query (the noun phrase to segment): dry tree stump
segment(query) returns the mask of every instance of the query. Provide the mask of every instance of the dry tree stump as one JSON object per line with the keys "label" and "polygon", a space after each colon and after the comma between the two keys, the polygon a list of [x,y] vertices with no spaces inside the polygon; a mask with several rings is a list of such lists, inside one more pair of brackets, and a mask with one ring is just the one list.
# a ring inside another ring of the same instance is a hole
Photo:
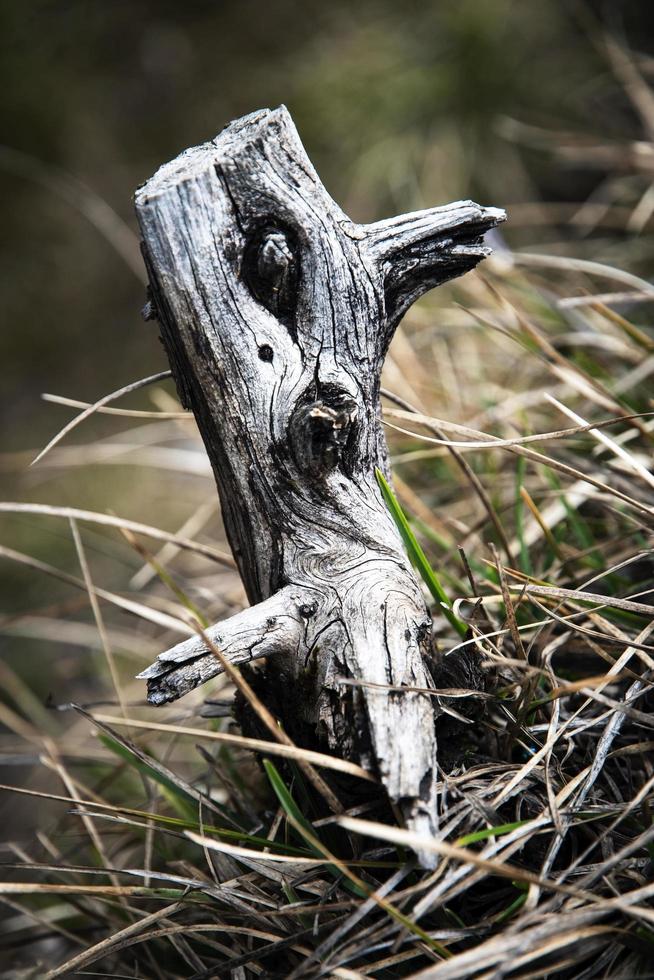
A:
{"label": "dry tree stump", "polygon": [[[481,243],[484,232],[504,219],[504,212],[465,201],[364,225],[353,223],[329,197],[304,150],[287,110],[255,112],[231,124],[214,140],[186,151],[162,168],[136,193],[136,204],[153,305],[181,400],[195,414],[216,478],[225,526],[252,607],[209,629],[210,638],[235,665],[267,657],[263,698],[275,705],[285,729],[300,744],[318,746],[376,771],[410,828],[428,833],[437,827],[436,698],[421,693],[385,691],[385,685],[431,688],[432,620],[422,593],[378,488],[375,468],[389,476],[386,444],[380,421],[380,372],[394,330],[407,308],[426,291],[471,269],[490,252]],[[172,701],[221,672],[220,664],[199,639],[190,639],[163,653],[144,673],[153,705]],[[363,683],[343,686],[343,677]]]}

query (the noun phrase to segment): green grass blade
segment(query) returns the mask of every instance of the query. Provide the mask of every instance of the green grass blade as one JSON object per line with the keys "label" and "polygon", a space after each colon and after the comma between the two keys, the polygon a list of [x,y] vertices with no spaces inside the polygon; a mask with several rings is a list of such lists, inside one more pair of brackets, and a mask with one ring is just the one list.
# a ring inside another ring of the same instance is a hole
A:
{"label": "green grass blade", "polygon": [[441,584],[416,538],[400,505],[381,471],[377,467],[375,474],[384,500],[393,518],[410,557],[430,592],[452,627],[464,638],[467,634],[467,626],[452,611],[451,605]]}
{"label": "green grass blade", "polygon": [[[263,764],[272,787],[284,811],[292,817],[301,833],[303,828],[307,832],[307,836],[302,835],[307,845],[315,856],[320,858],[324,857],[321,851],[314,845],[312,840],[316,835],[314,828],[304,816],[273,763],[269,760],[263,759]],[[368,897],[354,883],[343,877],[342,873],[336,866],[329,864],[325,866],[333,876],[340,880],[344,888],[361,898]]]}
{"label": "green grass blade", "polygon": [[483,829],[463,836],[456,841],[456,846],[465,847],[476,842],[485,840],[491,837],[498,837],[509,833],[529,823],[529,820],[523,820]]}
{"label": "green grass blade", "polygon": [[[303,814],[287,787],[278,771],[274,765],[270,760],[263,759],[263,764],[268,778],[280,804],[286,813],[290,814],[299,825],[308,832],[309,836],[314,836],[315,832],[313,827]],[[313,845],[308,840],[308,844],[313,853],[318,856],[322,856]]]}
{"label": "green grass blade", "polygon": [[143,775],[157,783],[168,801],[181,817],[196,822],[197,818],[197,803],[192,796],[186,793],[170,779],[137,757],[125,746],[119,743],[104,733],[99,733],[98,737],[101,743],[110,751],[123,760],[131,767]]}
{"label": "green grass blade", "polygon": [[525,903],[528,895],[525,893],[516,898],[504,911],[497,916],[496,923],[502,923],[513,916]]}

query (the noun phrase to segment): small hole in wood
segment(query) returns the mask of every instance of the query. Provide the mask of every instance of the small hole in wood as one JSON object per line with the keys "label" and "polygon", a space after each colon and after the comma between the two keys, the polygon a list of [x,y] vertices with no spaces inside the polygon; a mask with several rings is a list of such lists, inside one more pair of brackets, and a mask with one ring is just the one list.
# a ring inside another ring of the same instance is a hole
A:
{"label": "small hole in wood", "polygon": [[274,354],[273,349],[267,344],[263,344],[258,349],[258,355],[261,360],[265,362],[272,362]]}

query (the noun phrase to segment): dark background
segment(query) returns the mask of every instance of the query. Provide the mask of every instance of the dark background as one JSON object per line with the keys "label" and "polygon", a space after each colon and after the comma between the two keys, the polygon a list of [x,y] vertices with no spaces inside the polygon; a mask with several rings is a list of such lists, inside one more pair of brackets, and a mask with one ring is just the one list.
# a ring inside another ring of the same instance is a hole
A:
{"label": "dark background", "polygon": [[[508,207],[520,201],[582,201],[604,177],[594,167],[553,167],[549,154],[514,142],[509,120],[557,132],[573,130],[609,140],[635,136],[634,111],[617,89],[608,64],[594,44],[593,33],[602,21],[637,50],[648,50],[653,18],[646,1],[585,5],[552,0],[458,0],[454,2],[288,2],[145,2],[139,0],[100,2],[4,2],[0,7],[0,139],[12,152],[0,154],[2,233],[0,269],[4,326],[0,350],[5,404],[4,450],[33,447],[49,435],[61,417],[38,402],[43,389],[88,399],[164,365],[154,329],[139,319],[145,289],[103,235],[56,188],[63,178],[70,196],[84,208],[82,185],[99,196],[133,232],[132,193],[156,168],[184,148],[214,136],[229,120],[259,107],[287,104],[325,184],[356,220],[368,220],[447,199],[466,197]],[[509,226],[506,234],[520,241],[520,229]]]}

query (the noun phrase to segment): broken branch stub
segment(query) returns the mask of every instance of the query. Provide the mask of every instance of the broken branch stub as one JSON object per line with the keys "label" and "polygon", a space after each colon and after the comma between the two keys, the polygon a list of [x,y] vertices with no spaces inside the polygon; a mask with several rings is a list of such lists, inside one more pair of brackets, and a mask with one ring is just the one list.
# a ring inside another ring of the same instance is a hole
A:
{"label": "broken branch stub", "polygon": [[[504,212],[465,201],[367,225],[354,224],[329,197],[307,157],[287,110],[256,112],[231,124],[215,140],[189,150],[162,168],[135,195],[153,301],[180,396],[196,416],[216,477],[225,526],[252,607],[211,629],[211,637],[234,664],[268,656],[265,679],[272,702],[280,707],[284,728],[301,744],[316,743],[377,772],[412,829],[430,831],[436,827],[436,699],[423,694],[387,692],[383,686],[433,687],[430,671],[432,621],[422,594],[376,482],[375,467],[387,474],[387,451],[380,420],[380,373],[393,332],[404,311],[425,291],[471,269],[490,252],[480,243],[484,232],[504,219]],[[174,700],[221,671],[219,665],[198,640],[189,640],[164,653],[144,674],[152,704]],[[342,676],[383,687],[344,686]]]}

